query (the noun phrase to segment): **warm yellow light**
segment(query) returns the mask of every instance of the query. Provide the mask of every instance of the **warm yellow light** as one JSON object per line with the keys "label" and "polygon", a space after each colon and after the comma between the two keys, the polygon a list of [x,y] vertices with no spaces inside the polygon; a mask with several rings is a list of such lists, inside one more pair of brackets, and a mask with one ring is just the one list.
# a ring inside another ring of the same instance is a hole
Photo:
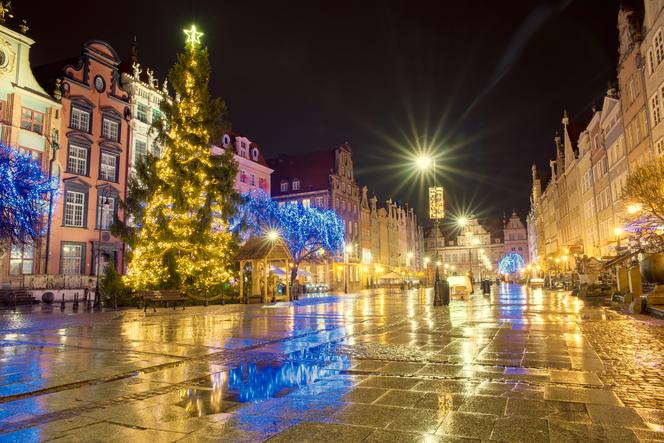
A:
{"label": "warm yellow light", "polygon": [[186,43],[195,46],[200,44],[200,37],[204,34],[202,33],[197,31],[196,25],[192,25],[190,29],[188,30],[185,29],[184,32],[187,36]]}
{"label": "warm yellow light", "polygon": [[485,254],[483,253],[485,252],[483,248],[479,249],[479,251],[481,254]]}
{"label": "warm yellow light", "polygon": [[630,214],[635,214],[641,211],[642,210],[642,206],[639,204],[633,204],[628,206],[627,211]]}
{"label": "warm yellow light", "polygon": [[271,229],[267,232],[266,236],[270,241],[274,241],[278,239],[279,237],[279,232],[275,229]]}
{"label": "warm yellow light", "polygon": [[456,222],[459,227],[464,227],[468,225],[469,221],[467,217],[465,216],[461,216],[457,218]]}
{"label": "warm yellow light", "polygon": [[562,260],[566,262],[567,260],[568,262],[568,256],[566,255],[565,254],[562,258]]}
{"label": "warm yellow light", "polygon": [[541,269],[541,267],[538,263],[538,265],[536,265],[536,269],[539,270]]}
{"label": "warm yellow light", "polygon": [[437,261],[436,264],[436,266],[441,266],[441,262],[439,261]]}
{"label": "warm yellow light", "polygon": [[421,154],[416,157],[415,162],[416,167],[421,171],[427,171],[433,164],[433,159],[429,156],[425,154]]}
{"label": "warm yellow light", "polygon": [[614,233],[616,236],[620,236],[624,231],[622,227],[615,227],[614,229]]}
{"label": "warm yellow light", "polygon": [[428,257],[424,257],[423,260],[424,263],[426,264],[430,262],[430,258]]}
{"label": "warm yellow light", "polygon": [[351,243],[347,243],[349,244],[346,244],[346,252],[350,254],[352,254],[353,250],[353,245]]}
{"label": "warm yellow light", "polygon": [[568,255],[570,251],[567,247],[564,251],[564,253]]}
{"label": "warm yellow light", "polygon": [[560,262],[560,258],[558,257],[556,257],[555,260],[556,263],[559,263]]}
{"label": "warm yellow light", "polygon": [[413,252],[408,252],[407,255],[408,258],[411,259],[412,259],[414,255]]}

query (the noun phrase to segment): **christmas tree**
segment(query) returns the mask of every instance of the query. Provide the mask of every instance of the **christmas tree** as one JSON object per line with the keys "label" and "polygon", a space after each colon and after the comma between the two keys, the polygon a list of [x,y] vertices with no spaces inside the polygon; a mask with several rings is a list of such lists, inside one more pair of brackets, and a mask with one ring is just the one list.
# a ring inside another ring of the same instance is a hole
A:
{"label": "christmas tree", "polygon": [[210,70],[207,48],[200,48],[200,34],[193,25],[186,33],[188,38],[185,52],[178,55],[178,60],[169,73],[169,79],[176,93],[176,100],[160,105],[165,120],[157,125],[158,137],[165,147],[164,154],[154,165],[153,173],[143,174],[143,179],[149,179],[150,183],[143,183],[143,191],[148,190],[147,201],[135,220],[135,230],[126,281],[134,289],[178,288],[195,298],[213,297],[230,278],[237,238],[229,231],[227,220],[233,216],[238,198],[233,186],[237,168],[231,148],[220,156],[211,156],[211,142],[226,126],[224,120],[226,109],[222,100],[211,98],[208,89]]}

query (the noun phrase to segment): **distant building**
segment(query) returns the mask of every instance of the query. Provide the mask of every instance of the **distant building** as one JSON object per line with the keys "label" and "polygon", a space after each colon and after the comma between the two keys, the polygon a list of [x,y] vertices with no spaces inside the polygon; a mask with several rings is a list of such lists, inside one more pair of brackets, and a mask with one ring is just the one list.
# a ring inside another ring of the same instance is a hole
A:
{"label": "distant building", "polygon": [[305,266],[304,270],[312,273],[314,281],[329,283],[332,289],[342,290],[347,283],[349,290],[360,288],[360,252],[359,214],[360,194],[359,187],[355,180],[351,146],[347,142],[337,148],[297,155],[282,154],[275,158],[268,160],[268,165],[274,169],[271,179],[271,193],[273,198],[283,204],[290,202],[300,202],[307,207],[311,206],[335,211],[343,221],[346,245],[346,258],[335,257],[336,264],[328,263],[322,266]]}
{"label": "distant building", "polygon": [[[38,84],[33,74],[30,64],[30,49],[34,42],[31,38],[0,23],[0,143],[28,153],[35,159],[39,161],[45,171],[49,171],[52,165],[54,175],[59,175],[61,170],[59,163],[52,164],[54,154],[61,145],[60,136],[60,115],[61,105]],[[43,273],[46,265],[46,237],[36,244],[20,245],[10,245],[10,252],[0,258],[0,283],[6,283],[12,278],[20,278],[24,275]]]}
{"label": "distant building", "polygon": [[222,146],[217,146],[213,143],[212,151],[213,155],[222,153],[221,148],[226,149],[231,146],[235,154],[234,158],[238,164],[238,174],[235,181],[235,188],[238,193],[242,194],[253,191],[260,190],[270,196],[271,190],[271,176],[273,171],[268,165],[258,144],[246,137],[232,131],[224,133],[219,144]]}

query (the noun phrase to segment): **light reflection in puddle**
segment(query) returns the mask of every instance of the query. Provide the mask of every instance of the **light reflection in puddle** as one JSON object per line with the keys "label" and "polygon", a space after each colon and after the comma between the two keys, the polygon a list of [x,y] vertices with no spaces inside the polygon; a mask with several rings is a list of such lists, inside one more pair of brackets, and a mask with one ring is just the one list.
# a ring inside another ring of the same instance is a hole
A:
{"label": "light reflection in puddle", "polygon": [[290,354],[286,359],[268,362],[246,363],[231,370],[212,374],[209,382],[203,385],[180,390],[181,405],[193,415],[203,415],[224,412],[236,406],[237,403],[258,402],[285,395],[300,387],[314,383],[350,367],[350,360],[348,356],[334,353],[329,345]]}

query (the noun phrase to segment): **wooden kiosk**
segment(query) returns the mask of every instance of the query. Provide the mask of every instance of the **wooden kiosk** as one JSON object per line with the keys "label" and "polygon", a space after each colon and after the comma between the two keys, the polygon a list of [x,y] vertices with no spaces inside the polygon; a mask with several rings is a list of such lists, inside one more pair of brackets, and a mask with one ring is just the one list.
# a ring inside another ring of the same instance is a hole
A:
{"label": "wooden kiosk", "polygon": [[[286,296],[288,300],[292,300],[290,292],[290,277],[289,273],[292,256],[286,244],[281,238],[271,239],[264,237],[255,237],[248,240],[240,249],[237,255],[240,265],[240,300],[245,303],[249,303],[250,298],[259,299],[261,303],[267,303],[269,299],[269,277],[272,264],[278,265],[284,265],[286,270]],[[249,293],[244,294],[244,270],[247,263],[251,264],[252,275]]]}

